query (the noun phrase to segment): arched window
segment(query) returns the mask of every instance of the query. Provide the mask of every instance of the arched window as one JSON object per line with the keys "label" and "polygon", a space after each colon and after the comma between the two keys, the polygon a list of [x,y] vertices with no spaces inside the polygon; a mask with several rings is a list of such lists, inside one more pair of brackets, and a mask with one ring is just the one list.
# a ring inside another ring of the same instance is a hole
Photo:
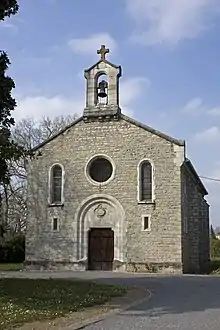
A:
{"label": "arched window", "polygon": [[153,198],[153,184],[152,180],[153,174],[152,164],[148,161],[146,160],[141,163],[139,169],[139,180],[140,178],[139,185],[139,200],[142,201],[151,202]]}
{"label": "arched window", "polygon": [[59,165],[57,164],[53,166],[51,170],[51,203],[55,203],[54,204],[58,203],[58,204],[62,202],[62,190],[63,180],[62,176],[63,172],[62,167]]}

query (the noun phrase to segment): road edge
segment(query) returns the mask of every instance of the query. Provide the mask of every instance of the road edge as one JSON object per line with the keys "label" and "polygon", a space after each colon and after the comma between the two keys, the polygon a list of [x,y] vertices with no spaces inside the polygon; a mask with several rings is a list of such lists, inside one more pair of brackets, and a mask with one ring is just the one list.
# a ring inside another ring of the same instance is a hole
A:
{"label": "road edge", "polygon": [[73,324],[68,326],[64,328],[61,329],[64,330],[78,330],[83,329],[87,326],[97,323],[103,320],[112,315],[121,313],[133,307],[146,301],[151,299],[152,295],[151,291],[141,286],[132,286],[132,289],[138,289],[144,292],[145,297],[139,299],[127,304],[123,304],[118,308],[113,308],[107,312],[97,316],[90,318],[87,319],[79,323]]}

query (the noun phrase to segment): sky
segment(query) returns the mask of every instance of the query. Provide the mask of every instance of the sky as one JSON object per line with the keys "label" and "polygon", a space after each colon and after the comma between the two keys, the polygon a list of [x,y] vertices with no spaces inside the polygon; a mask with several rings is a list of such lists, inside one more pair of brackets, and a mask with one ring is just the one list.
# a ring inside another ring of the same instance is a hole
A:
{"label": "sky", "polygon": [[[0,48],[6,50],[11,60],[9,73],[15,81],[16,85],[14,92],[18,106],[13,114],[17,121],[23,118],[32,117],[39,119],[43,116],[53,117],[57,115],[74,114],[82,114],[85,102],[85,89],[84,70],[94,64],[99,58],[95,51],[103,44],[111,50],[107,60],[122,66],[122,77],[120,83],[120,103],[122,112],[173,137],[186,140],[187,155],[192,161],[200,176],[220,179],[220,29],[220,0],[114,0],[110,1],[96,0],[19,0],[20,9],[17,15],[0,23]],[[220,181],[202,180],[210,194],[207,198],[210,208],[210,219],[213,226],[220,225]]]}

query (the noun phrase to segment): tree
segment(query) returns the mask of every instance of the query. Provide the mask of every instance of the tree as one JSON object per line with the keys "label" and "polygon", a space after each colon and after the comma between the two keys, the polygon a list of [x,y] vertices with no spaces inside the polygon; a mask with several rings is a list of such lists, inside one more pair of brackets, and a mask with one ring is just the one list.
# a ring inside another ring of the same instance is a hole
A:
{"label": "tree", "polygon": [[19,8],[19,6],[17,2],[17,0],[1,0],[0,9],[0,21],[3,21],[6,17],[10,17],[11,15],[15,15],[17,12]]}
{"label": "tree", "polygon": [[216,239],[216,235],[212,225],[211,225],[210,229],[210,233],[211,239],[215,239],[214,240]]}
{"label": "tree", "polygon": [[211,258],[214,259],[219,259],[220,257],[220,240],[218,239],[211,239],[210,242],[210,246]]}
{"label": "tree", "polygon": [[[15,161],[14,159],[9,165],[9,171],[11,179],[7,185],[3,195],[4,197],[4,201],[3,206],[5,222],[9,224],[18,231],[22,230],[25,226],[26,214],[26,176],[27,178],[26,169],[26,157],[24,156]],[[12,136],[14,141],[26,149],[31,149],[49,138],[53,135],[57,133],[65,127],[73,122],[77,117],[76,113],[75,115],[63,116],[58,116],[52,119],[48,117],[44,117],[39,121],[37,121],[32,118],[23,119],[16,124],[12,131]]]}
{"label": "tree", "polygon": [[220,227],[218,226],[216,226],[215,229],[215,234],[218,235],[220,234]]}
{"label": "tree", "polygon": [[11,115],[11,111],[13,111],[16,105],[15,99],[11,95],[12,90],[15,86],[13,80],[9,77],[5,75],[7,69],[10,63],[6,53],[1,51],[0,56],[0,183],[6,183],[9,181],[8,172],[8,166],[7,162],[12,160],[17,159],[21,156],[23,152],[23,148],[21,147],[11,139],[11,127],[15,124],[14,120]]}
{"label": "tree", "polygon": [[[6,75],[6,71],[8,70],[10,63],[9,59],[6,52],[0,49],[0,184],[1,188],[0,193],[0,226],[3,226],[2,203],[2,193],[5,189],[6,185],[10,183],[10,178],[8,164],[9,162],[18,160],[22,154],[26,151],[11,139],[11,128],[15,123],[11,113],[16,107],[16,102],[11,93],[15,86],[14,82],[12,78]],[[18,4],[16,0],[1,0],[0,9],[0,21],[4,21],[5,18],[10,16],[16,14],[19,8]],[[1,228],[0,232],[4,232]]]}

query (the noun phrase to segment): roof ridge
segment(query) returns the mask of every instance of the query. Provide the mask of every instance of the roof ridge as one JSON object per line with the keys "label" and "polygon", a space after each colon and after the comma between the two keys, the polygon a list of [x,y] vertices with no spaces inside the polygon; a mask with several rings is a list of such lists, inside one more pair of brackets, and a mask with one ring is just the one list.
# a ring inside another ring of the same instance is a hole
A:
{"label": "roof ridge", "polygon": [[171,142],[181,146],[185,146],[185,140],[180,140],[172,137],[164,133],[149,126],[138,121],[137,120],[130,117],[126,115],[122,114],[121,113],[120,117],[129,122],[146,130],[154,134]]}
{"label": "roof ridge", "polygon": [[[132,118],[123,114],[120,114],[119,117],[131,123],[152,133],[168,141],[176,144],[180,146],[185,146],[185,140],[179,140],[161,132]],[[52,136],[33,148],[32,147],[32,151],[35,151],[54,139],[61,134],[63,134],[66,130],[70,128],[79,122],[83,119],[83,116],[81,116],[71,123],[66,126],[62,129],[56,133],[52,135]]]}
{"label": "roof ridge", "polygon": [[58,131],[58,132],[54,134],[50,137],[33,148],[32,147],[32,151],[35,151],[43,146],[54,139],[61,134],[63,134],[66,130],[70,128],[79,122],[83,119],[83,116],[81,116],[75,120],[71,123],[67,125],[62,129]]}

